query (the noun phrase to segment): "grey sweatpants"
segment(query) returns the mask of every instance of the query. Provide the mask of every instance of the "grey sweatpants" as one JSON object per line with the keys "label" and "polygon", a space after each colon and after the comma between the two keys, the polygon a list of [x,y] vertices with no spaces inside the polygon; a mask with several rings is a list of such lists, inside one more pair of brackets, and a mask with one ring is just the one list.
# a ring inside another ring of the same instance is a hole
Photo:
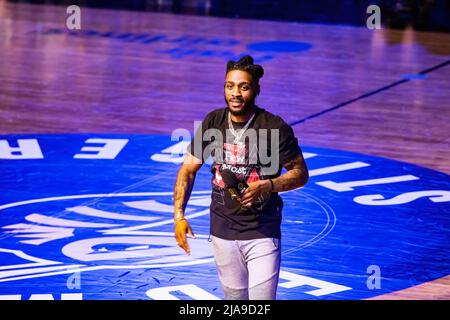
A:
{"label": "grey sweatpants", "polygon": [[226,240],[213,236],[212,239],[214,255],[220,282],[225,295],[225,300],[275,300],[279,275],[281,255],[280,240],[276,238],[266,238],[250,240]]}

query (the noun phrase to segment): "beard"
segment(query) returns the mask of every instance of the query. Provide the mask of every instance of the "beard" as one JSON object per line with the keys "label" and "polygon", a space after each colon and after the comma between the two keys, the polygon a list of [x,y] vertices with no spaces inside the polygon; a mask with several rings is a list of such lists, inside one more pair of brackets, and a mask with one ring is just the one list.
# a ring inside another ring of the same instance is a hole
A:
{"label": "beard", "polygon": [[243,102],[243,106],[239,109],[238,110],[234,109],[231,107],[230,106],[231,103],[224,97],[226,103],[231,114],[235,116],[239,116],[247,114],[252,111],[255,104],[255,98],[252,99],[248,101],[240,100]]}

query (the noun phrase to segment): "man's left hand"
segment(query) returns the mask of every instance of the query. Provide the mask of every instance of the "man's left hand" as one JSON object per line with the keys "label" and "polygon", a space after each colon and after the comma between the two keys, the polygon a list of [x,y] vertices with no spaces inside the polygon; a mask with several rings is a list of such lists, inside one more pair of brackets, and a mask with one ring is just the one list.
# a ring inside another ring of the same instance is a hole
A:
{"label": "man's left hand", "polygon": [[269,180],[261,180],[257,181],[248,183],[248,187],[245,191],[243,195],[240,199],[241,205],[248,208],[249,207],[260,198],[261,195],[271,192],[271,185]]}

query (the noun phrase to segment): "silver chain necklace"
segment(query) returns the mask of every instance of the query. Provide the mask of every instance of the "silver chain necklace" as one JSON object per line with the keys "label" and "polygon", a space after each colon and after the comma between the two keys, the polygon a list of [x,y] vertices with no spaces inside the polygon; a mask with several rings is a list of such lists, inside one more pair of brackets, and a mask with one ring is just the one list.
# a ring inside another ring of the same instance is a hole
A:
{"label": "silver chain necklace", "polygon": [[238,144],[243,134],[247,129],[251,122],[255,116],[255,113],[253,113],[253,114],[249,120],[246,123],[242,129],[238,132],[234,129],[231,119],[231,114],[232,113],[228,112],[228,123],[230,132],[233,134],[234,138],[233,142],[234,144]]}

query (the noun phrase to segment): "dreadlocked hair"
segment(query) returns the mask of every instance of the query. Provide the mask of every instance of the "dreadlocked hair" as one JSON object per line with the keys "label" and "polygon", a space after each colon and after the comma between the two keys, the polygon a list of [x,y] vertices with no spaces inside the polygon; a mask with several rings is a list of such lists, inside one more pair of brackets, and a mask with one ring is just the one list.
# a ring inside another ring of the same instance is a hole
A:
{"label": "dreadlocked hair", "polygon": [[254,60],[251,56],[247,55],[245,55],[237,61],[231,61],[233,60],[228,61],[226,69],[226,73],[233,70],[238,70],[248,72],[252,77],[255,82],[259,82],[259,79],[263,77],[264,73],[264,70],[262,66],[254,64]]}

